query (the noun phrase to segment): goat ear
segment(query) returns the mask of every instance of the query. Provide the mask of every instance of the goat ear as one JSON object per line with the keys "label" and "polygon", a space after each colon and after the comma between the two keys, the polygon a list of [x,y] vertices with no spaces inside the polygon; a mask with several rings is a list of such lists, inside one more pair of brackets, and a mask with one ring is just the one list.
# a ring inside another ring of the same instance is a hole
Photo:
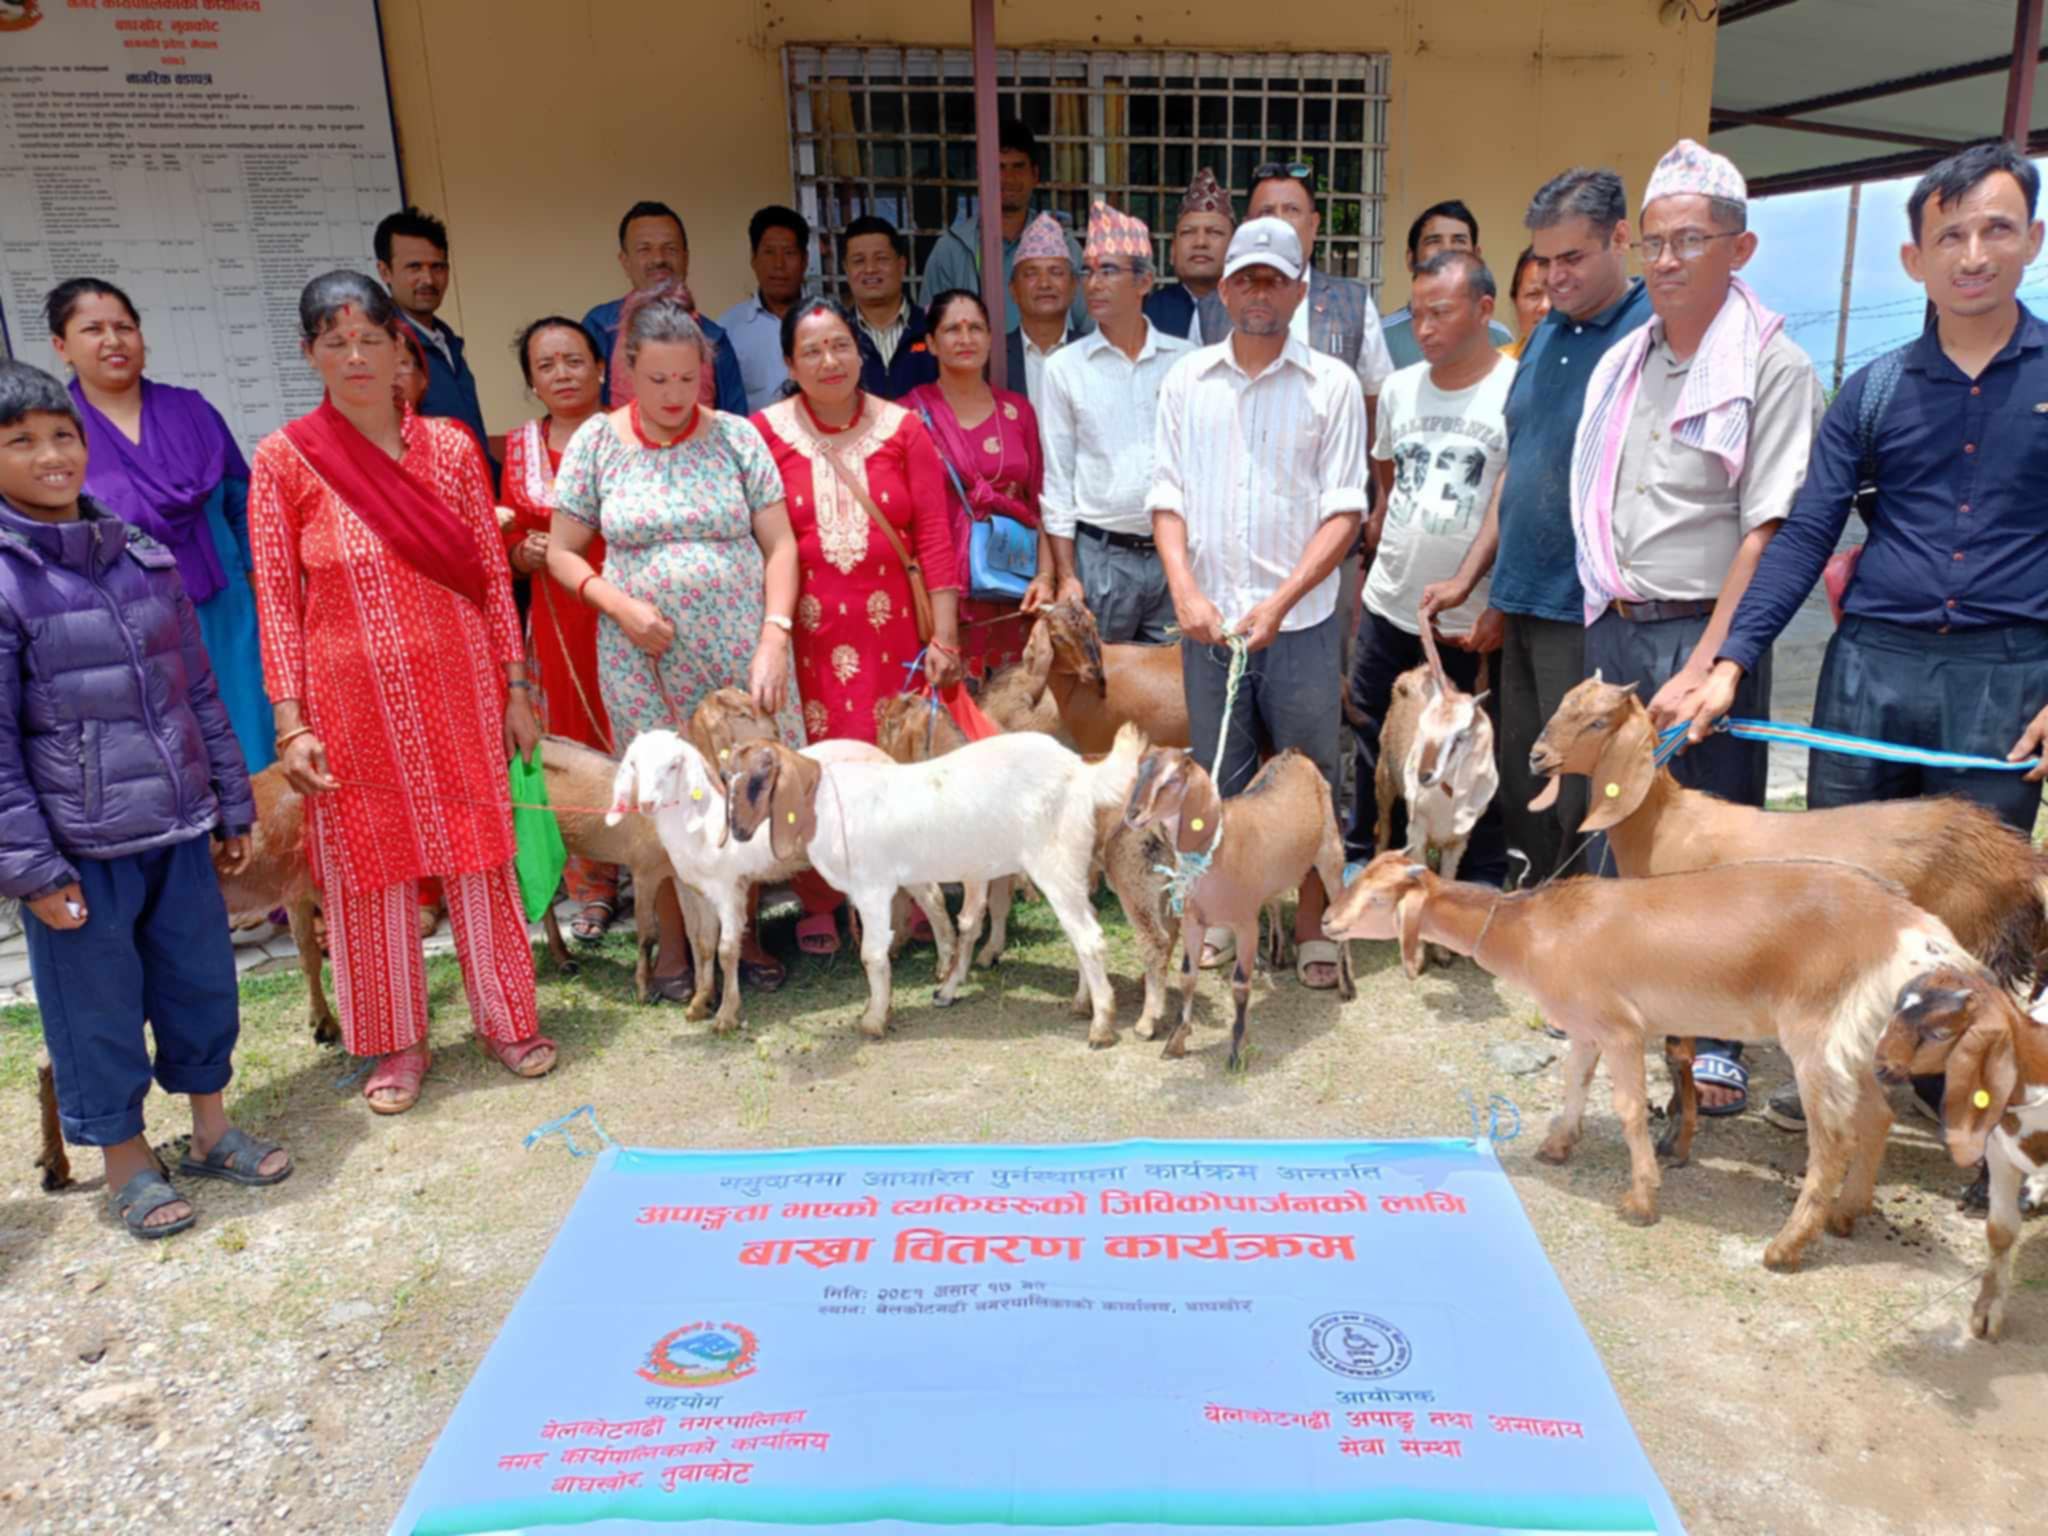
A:
{"label": "goat ear", "polygon": [[1608,830],[1633,815],[1647,797],[1656,773],[1652,732],[1646,711],[1630,709],[1614,729],[1603,746],[1591,778],[1590,809],[1579,830],[1584,833]]}
{"label": "goat ear", "polygon": [[615,773],[611,805],[604,817],[605,826],[617,827],[637,802],[637,768],[634,758],[630,754],[619,763]]}
{"label": "goat ear", "polygon": [[1185,765],[1185,787],[1181,798],[1176,849],[1181,852],[1207,852],[1216,836],[1222,812],[1222,801],[1212,781],[1191,762]]}
{"label": "goat ear", "polygon": [[1020,654],[1020,660],[1027,673],[1035,678],[1043,679],[1049,672],[1053,657],[1051,630],[1054,621],[1048,616],[1041,615],[1031,629],[1025,646]]}
{"label": "goat ear", "polygon": [[1952,1158],[1959,1167],[1972,1168],[1983,1159],[1988,1135],[2004,1115],[2017,1088],[2018,1068],[2010,1022],[1996,1013],[1979,1019],[1965,1033],[1948,1058],[1943,1113],[1944,1130]]}
{"label": "goat ear", "polygon": [[1397,916],[1401,959],[1404,970],[1411,979],[1417,978],[1422,974],[1423,949],[1421,935],[1421,922],[1426,901],[1425,892],[1419,888],[1402,895],[1397,906]]}
{"label": "goat ear", "polygon": [[815,799],[819,775],[817,765],[786,751],[776,753],[778,769],[772,794],[769,817],[772,847],[778,861],[786,863],[801,858],[816,830]]}
{"label": "goat ear", "polygon": [[1491,695],[1492,690],[1489,688],[1481,691],[1472,697],[1475,708],[1482,705]]}

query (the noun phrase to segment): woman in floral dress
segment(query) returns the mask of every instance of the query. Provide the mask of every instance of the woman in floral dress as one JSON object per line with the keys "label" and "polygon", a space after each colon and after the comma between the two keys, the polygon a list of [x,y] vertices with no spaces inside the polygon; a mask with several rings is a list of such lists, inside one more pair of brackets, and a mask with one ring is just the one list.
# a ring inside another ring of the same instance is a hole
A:
{"label": "woman in floral dress", "polygon": [[[621,340],[621,358],[634,378],[632,403],[587,420],[570,441],[556,477],[547,557],[549,574],[576,600],[598,610],[598,681],[616,745],[622,752],[639,733],[655,728],[686,732],[689,715],[704,695],[723,686],[744,686],[794,747],[804,742],[788,683],[790,632],[798,585],[797,552],[775,466],[759,435],[747,421],[700,405],[700,376],[713,365],[711,352],[687,310],[673,299],[655,298],[638,307]],[[689,957],[675,894],[665,887],[658,905],[661,926],[657,989],[674,1001],[689,997]],[[748,986],[770,991],[782,982],[782,967],[760,949],[750,928],[742,946],[742,976]],[[585,552],[600,533],[605,545],[603,573],[592,569]]]}

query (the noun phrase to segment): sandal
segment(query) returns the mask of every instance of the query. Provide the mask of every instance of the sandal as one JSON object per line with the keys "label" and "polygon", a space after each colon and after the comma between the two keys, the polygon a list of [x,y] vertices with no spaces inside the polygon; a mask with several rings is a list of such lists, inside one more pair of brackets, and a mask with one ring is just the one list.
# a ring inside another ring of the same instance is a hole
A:
{"label": "sandal", "polygon": [[122,1222],[132,1236],[142,1240],[160,1239],[190,1229],[197,1221],[197,1209],[189,1209],[184,1217],[156,1225],[147,1225],[148,1217],[168,1205],[180,1202],[190,1204],[156,1168],[140,1171],[118,1190],[108,1193],[109,1208]]}
{"label": "sandal", "polygon": [[245,1186],[269,1186],[283,1181],[294,1169],[289,1159],[280,1171],[266,1175],[259,1172],[262,1162],[281,1149],[278,1144],[261,1141],[232,1126],[203,1158],[195,1159],[189,1150],[181,1160],[178,1171],[182,1175],[217,1178]]}
{"label": "sandal", "polygon": [[590,946],[601,942],[615,919],[616,913],[613,903],[602,899],[594,899],[586,903],[569,925],[570,934],[579,944]]}
{"label": "sandal", "polygon": [[687,968],[672,977],[655,976],[650,978],[650,1001],[688,1004],[695,996],[694,968]]}
{"label": "sandal", "polygon": [[[408,1111],[417,1103],[424,1077],[430,1065],[430,1053],[423,1043],[382,1057],[363,1088],[363,1095],[371,1110],[381,1115],[395,1115]],[[380,1101],[375,1094],[396,1091],[398,1098]]]}
{"label": "sandal", "polygon": [[1235,934],[1231,929],[1222,929],[1220,939],[1213,938],[1205,939],[1200,958],[1200,968],[1204,970],[1215,969],[1230,965],[1235,957]]}
{"label": "sandal", "polygon": [[[1326,939],[1296,940],[1295,974],[1300,984],[1313,990],[1331,990],[1339,985],[1342,958],[1337,943]],[[1308,979],[1308,968],[1314,965],[1328,966],[1333,974],[1328,981],[1315,982]]]}
{"label": "sandal", "polygon": [[[517,1078],[534,1079],[547,1075],[558,1064],[559,1054],[555,1041],[545,1036],[537,1034],[522,1040],[504,1041],[478,1035],[479,1044]],[[537,1066],[530,1065],[532,1058],[544,1050],[549,1053],[547,1063]]]}
{"label": "sandal", "polygon": [[738,976],[748,990],[770,993],[780,990],[786,979],[786,970],[780,961],[769,955],[761,961],[751,961],[743,957],[738,963]]}
{"label": "sandal", "polygon": [[799,948],[803,953],[819,957],[828,957],[837,953],[841,947],[836,916],[833,912],[810,914],[799,919],[796,925],[796,935]]}
{"label": "sandal", "polygon": [[1737,1098],[1725,1104],[1709,1105],[1703,1098],[1697,1107],[1700,1116],[1718,1118],[1739,1115],[1747,1109],[1748,1070],[1741,1062],[1725,1056],[1701,1052],[1694,1056],[1692,1074],[1695,1085],[1731,1089],[1737,1093]]}

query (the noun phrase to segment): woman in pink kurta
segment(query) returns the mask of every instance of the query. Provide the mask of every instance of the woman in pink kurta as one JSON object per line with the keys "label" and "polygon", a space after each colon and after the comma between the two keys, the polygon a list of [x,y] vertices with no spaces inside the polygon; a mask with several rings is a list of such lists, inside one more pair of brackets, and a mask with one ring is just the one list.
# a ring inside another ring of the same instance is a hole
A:
{"label": "woman in pink kurta", "polygon": [[383,1057],[364,1089],[373,1110],[394,1114],[415,1103],[426,1068],[427,991],[415,911],[420,878],[442,876],[475,1028],[488,1050],[517,1075],[535,1076],[553,1067],[554,1044],[538,1034],[531,952],[515,877],[506,762],[509,745],[529,751],[539,740],[485,463],[473,438],[459,424],[416,417],[392,398],[398,318],[383,290],[352,272],[316,278],[300,302],[306,349],[329,390],[321,408],[264,440],[254,459],[249,518],[266,680],[276,710],[280,755],[292,784],[307,796],[309,853],[324,897],[345,1038],[351,1053]]}

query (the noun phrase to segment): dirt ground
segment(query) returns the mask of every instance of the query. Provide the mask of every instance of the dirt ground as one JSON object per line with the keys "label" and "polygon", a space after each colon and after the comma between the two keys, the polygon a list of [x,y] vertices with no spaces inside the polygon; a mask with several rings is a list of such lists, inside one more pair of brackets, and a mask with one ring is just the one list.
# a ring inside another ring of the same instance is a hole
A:
{"label": "dirt ground", "polygon": [[[526,1131],[585,1102],[623,1142],[678,1147],[1174,1137],[1337,1137],[1470,1134],[1463,1094],[1513,1100],[1524,1122],[1503,1160],[1687,1527],[1695,1533],[2016,1533],[2041,1530],[2048,1501],[2048,1240],[2023,1250],[2004,1343],[1969,1342],[1962,1328],[1983,1251],[1982,1225],[1953,1210],[1958,1175],[1920,1120],[1894,1131],[1875,1215],[1850,1242],[1822,1237],[1801,1274],[1769,1275],[1758,1256],[1791,1202],[1803,1145],[1753,1117],[1704,1127],[1693,1167],[1667,1175],[1661,1225],[1638,1231],[1617,1217],[1626,1156],[1601,1093],[1578,1160],[1559,1171],[1531,1158],[1557,1094],[1554,1066],[1515,1076],[1527,1047],[1549,1050],[1526,1004],[1465,963],[1410,985],[1385,945],[1357,945],[1361,996],[1349,1007],[1283,979],[1257,985],[1248,1072],[1225,1076],[1226,995],[1212,981],[1193,1053],[1177,1063],[1131,1037],[1097,1054],[1067,1012],[1072,960],[1043,906],[1021,908],[1011,958],[947,1012],[931,1007],[928,949],[899,968],[898,1029],[885,1044],[862,1043],[851,1023],[863,988],[853,958],[799,964],[783,993],[751,1001],[746,1032],[719,1040],[675,1010],[631,1006],[625,941],[615,938],[577,981],[545,979],[542,1005],[564,1065],[542,1083],[516,1082],[469,1046],[457,971],[444,959],[432,967],[440,1056],[418,1110],[392,1121],[369,1115],[344,1057],[312,1043],[290,978],[252,980],[231,1110],[250,1129],[291,1143],[299,1171],[274,1191],[200,1187],[201,1225],[160,1245],[130,1242],[104,1216],[95,1155],[80,1158],[78,1188],[46,1196],[32,1169],[34,1013],[0,1013],[0,1240],[0,1528],[41,1534],[382,1531],[462,1388],[575,1196],[587,1169],[554,1143],[523,1151]],[[1138,972],[1118,918],[1113,926],[1121,1017],[1136,1016]],[[153,1098],[153,1135],[182,1132],[183,1111]],[[1757,1093],[1784,1081],[1782,1056],[1758,1052]]]}

